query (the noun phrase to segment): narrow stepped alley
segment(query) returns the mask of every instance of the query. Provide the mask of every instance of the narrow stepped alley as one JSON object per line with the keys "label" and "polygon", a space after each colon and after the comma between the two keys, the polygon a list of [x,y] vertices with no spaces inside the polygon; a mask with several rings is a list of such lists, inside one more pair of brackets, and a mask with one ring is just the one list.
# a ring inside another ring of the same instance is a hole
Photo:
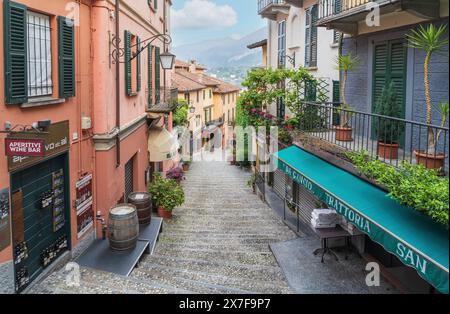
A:
{"label": "narrow stepped alley", "polygon": [[164,222],[164,228],[153,255],[144,257],[140,264],[129,277],[123,277],[90,269],[82,269],[80,287],[68,287],[65,282],[65,269],[60,270],[32,289],[31,293],[292,293],[282,272],[269,248],[269,244],[296,238],[295,234],[286,227],[267,205],[256,196],[246,184],[250,174],[224,162],[194,162],[183,184],[186,194],[186,203],[174,211],[174,219]]}

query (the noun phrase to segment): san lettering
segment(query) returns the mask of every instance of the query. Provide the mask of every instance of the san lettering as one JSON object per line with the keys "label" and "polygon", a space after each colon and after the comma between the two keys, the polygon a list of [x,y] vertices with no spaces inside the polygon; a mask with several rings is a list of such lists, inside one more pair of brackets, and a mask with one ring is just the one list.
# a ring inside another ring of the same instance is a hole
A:
{"label": "san lettering", "polygon": [[396,253],[405,263],[405,264],[409,265],[413,267],[419,271],[424,274],[426,274],[427,264],[428,262],[410,249],[406,247],[406,246],[399,242],[397,245]]}

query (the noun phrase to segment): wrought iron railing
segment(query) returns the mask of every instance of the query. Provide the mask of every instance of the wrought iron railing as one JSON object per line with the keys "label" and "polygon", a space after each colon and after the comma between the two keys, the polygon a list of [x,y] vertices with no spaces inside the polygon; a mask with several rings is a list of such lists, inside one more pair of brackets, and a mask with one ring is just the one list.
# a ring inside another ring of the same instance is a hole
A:
{"label": "wrought iron railing", "polygon": [[224,122],[223,118],[220,118],[212,120],[206,122],[205,124],[206,126],[215,125],[219,125],[223,123]]}
{"label": "wrought iron railing", "polygon": [[373,2],[378,2],[375,0],[319,0],[319,20],[325,18],[348,11],[367,4]]}
{"label": "wrought iron railing", "polygon": [[152,105],[162,105],[160,104],[174,105],[178,103],[178,89],[176,88],[157,88],[155,91],[156,99],[156,103]]}
{"label": "wrought iron railing", "polygon": [[352,110],[344,109],[337,103],[325,103],[303,102],[298,116],[300,117],[298,125],[294,126],[305,134],[336,145],[346,150],[359,151],[365,150],[373,157],[397,167],[404,160],[425,165],[431,168],[442,168],[447,174],[449,167],[449,131],[448,124],[444,127],[409,120]]}
{"label": "wrought iron railing", "polygon": [[277,4],[278,5],[285,4],[285,1],[283,0],[258,0],[258,13],[260,13],[265,10],[265,9],[271,5]]}

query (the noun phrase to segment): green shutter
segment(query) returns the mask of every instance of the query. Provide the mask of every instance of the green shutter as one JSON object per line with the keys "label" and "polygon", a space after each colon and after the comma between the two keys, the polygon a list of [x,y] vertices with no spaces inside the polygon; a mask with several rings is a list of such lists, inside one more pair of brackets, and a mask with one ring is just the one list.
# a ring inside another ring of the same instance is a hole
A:
{"label": "green shutter", "polygon": [[27,26],[26,24],[27,10],[26,6],[6,0],[4,2],[4,45],[5,79],[5,95],[7,104],[15,104],[26,103],[28,99],[27,56]]}
{"label": "green shutter", "polygon": [[394,83],[397,96],[396,98],[399,103],[401,108],[403,109],[401,118],[405,117],[406,91],[406,79],[407,57],[407,48],[405,42],[402,40],[397,40],[389,42],[390,60],[390,80]]}
{"label": "green shutter", "polygon": [[374,50],[373,73],[373,90],[372,88],[373,95],[373,99],[372,103],[375,104],[380,96],[383,89],[387,84],[388,76],[388,42],[380,42],[375,45]]}
{"label": "green shutter", "polygon": [[126,30],[124,34],[124,50],[125,78],[125,82],[126,94],[129,96],[133,95],[132,94],[132,80],[131,73],[132,75],[131,60],[130,62],[131,56],[131,34],[130,32]]}
{"label": "green shutter", "polygon": [[311,9],[311,28],[310,35],[311,33],[310,48],[310,67],[316,67],[317,65],[317,53],[318,37],[318,33],[316,24],[318,19],[318,9],[317,5],[314,5]]}
{"label": "green shutter", "polygon": [[305,61],[305,67],[310,67],[310,61],[311,55],[310,56],[311,49],[310,51],[311,29],[311,10],[307,9],[305,13]]}
{"label": "green shutter", "polygon": [[160,47],[155,47],[155,80],[156,96],[155,103],[158,104],[160,103],[161,95],[160,96],[161,91],[160,72],[161,72],[160,65]]}
{"label": "green shutter", "polygon": [[153,59],[152,52],[153,54],[153,49],[152,45],[148,45],[148,98],[149,96],[148,103],[150,108],[153,104]]}
{"label": "green shutter", "polygon": [[137,81],[137,86],[136,88],[137,92],[141,91],[141,54],[139,53],[141,48],[141,42],[139,37],[136,38],[137,44],[137,53],[138,51],[137,60]]}
{"label": "green shutter", "polygon": [[154,0],[154,9],[157,10],[158,8],[158,0]]}
{"label": "green shutter", "polygon": [[74,21],[61,16],[58,16],[58,51],[59,73],[59,97],[64,98],[75,97],[75,69],[74,34]]}

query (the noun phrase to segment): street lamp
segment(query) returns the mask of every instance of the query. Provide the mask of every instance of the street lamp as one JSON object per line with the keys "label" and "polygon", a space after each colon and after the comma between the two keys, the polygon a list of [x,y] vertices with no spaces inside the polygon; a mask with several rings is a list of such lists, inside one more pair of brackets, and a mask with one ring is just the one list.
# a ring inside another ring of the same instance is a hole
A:
{"label": "street lamp", "polygon": [[192,107],[189,107],[189,111],[192,115],[193,114],[196,112],[196,108],[194,106],[190,106]]}
{"label": "street lamp", "polygon": [[162,68],[165,70],[169,70],[173,69],[175,58],[176,56],[168,52],[163,52],[165,53],[160,54],[160,59]]}

